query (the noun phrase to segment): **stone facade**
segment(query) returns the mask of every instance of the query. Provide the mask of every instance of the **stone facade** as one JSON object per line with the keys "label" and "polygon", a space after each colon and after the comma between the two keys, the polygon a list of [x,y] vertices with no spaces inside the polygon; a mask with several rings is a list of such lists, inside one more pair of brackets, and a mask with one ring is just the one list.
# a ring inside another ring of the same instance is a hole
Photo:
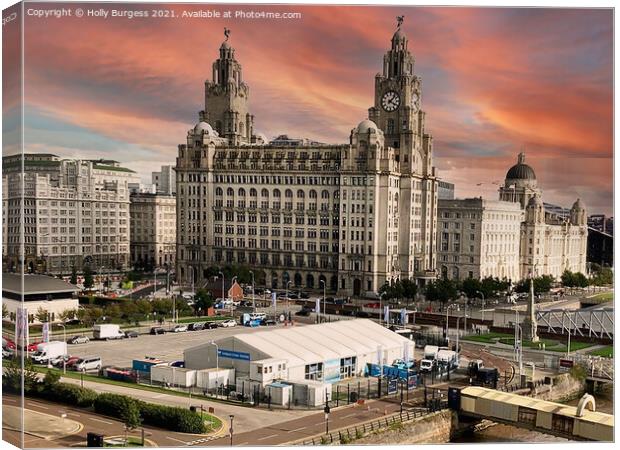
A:
{"label": "stone facade", "polygon": [[131,261],[133,266],[146,266],[162,268],[167,266],[173,269],[176,256],[176,197],[171,195],[142,193],[131,194],[130,216],[131,220]]}
{"label": "stone facade", "polygon": [[177,276],[182,283],[204,283],[207,268],[213,265],[244,264],[251,266],[268,286],[282,288],[288,285],[319,289],[325,283],[328,290],[344,295],[373,296],[384,283],[401,278],[417,279],[420,284],[435,277],[437,180],[432,162],[432,138],[425,128],[425,114],[421,107],[421,81],[415,73],[407,39],[399,27],[392,39],[392,44],[384,59],[383,72],[375,77],[375,100],[367,119],[351,130],[349,144],[327,145],[305,139],[280,139],[267,143],[265,137],[254,133],[253,118],[247,107],[249,88],[242,80],[241,66],[234,58],[234,50],[227,41],[223,43],[213,70],[213,81],[206,81],[205,110],[199,114],[201,121],[187,134],[187,143],[179,146],[177,162]]}
{"label": "stone facade", "polygon": [[22,171],[22,155],[3,157],[3,271],[19,271],[20,235],[23,226],[24,272],[46,272],[56,274],[69,274],[74,266],[80,271],[87,261],[93,269],[127,270],[129,261],[129,183],[137,180],[136,174],[131,170],[121,167],[118,162],[107,160],[81,160],[63,159],[47,154],[24,154]]}
{"label": "stone facade", "polygon": [[575,272],[586,273],[587,233],[587,218],[584,205],[580,200],[576,201],[570,211],[558,207],[546,209],[542,199],[542,191],[538,186],[534,170],[525,163],[525,155],[520,153],[516,164],[508,170],[504,184],[499,191],[499,202],[480,199],[439,200],[439,215],[438,248],[440,273],[451,279],[462,279],[468,277],[483,278],[489,276],[517,281],[530,276],[550,275],[558,279],[566,269]]}
{"label": "stone facade", "polygon": [[161,166],[161,170],[158,172],[152,172],[152,183],[155,187],[156,193],[159,193],[167,195],[172,195],[176,194],[176,174],[173,167],[174,166],[166,165],[165,166]]}
{"label": "stone facade", "polygon": [[439,272],[444,277],[451,279],[496,277],[517,280],[521,277],[520,257],[521,224],[524,214],[519,205],[513,202],[486,200],[479,198],[470,199],[439,200],[438,213],[439,228],[438,237]]}

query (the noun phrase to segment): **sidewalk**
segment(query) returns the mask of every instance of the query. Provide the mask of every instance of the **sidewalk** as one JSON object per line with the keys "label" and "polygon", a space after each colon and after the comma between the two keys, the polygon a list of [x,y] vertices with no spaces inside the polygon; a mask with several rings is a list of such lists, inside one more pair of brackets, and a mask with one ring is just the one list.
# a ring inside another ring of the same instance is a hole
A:
{"label": "sidewalk", "polygon": [[[63,418],[31,410],[32,409],[24,409],[24,433],[29,434],[47,440],[52,440],[59,439],[74,434],[79,433],[83,427],[81,423],[67,418]],[[19,407],[3,404],[2,427],[11,430],[20,431],[22,426],[21,417],[22,409]]]}

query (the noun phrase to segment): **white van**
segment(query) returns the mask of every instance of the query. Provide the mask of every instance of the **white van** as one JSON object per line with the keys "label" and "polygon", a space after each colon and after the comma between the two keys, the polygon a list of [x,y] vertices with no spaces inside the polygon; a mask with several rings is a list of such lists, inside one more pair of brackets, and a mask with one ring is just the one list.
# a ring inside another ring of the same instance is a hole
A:
{"label": "white van", "polygon": [[251,321],[256,320],[263,320],[267,318],[267,317],[266,313],[250,313],[249,316]]}
{"label": "white van", "polygon": [[74,366],[75,370],[80,372],[83,371],[96,370],[100,370],[102,366],[102,361],[100,357],[84,357],[86,358],[81,358],[77,361]]}

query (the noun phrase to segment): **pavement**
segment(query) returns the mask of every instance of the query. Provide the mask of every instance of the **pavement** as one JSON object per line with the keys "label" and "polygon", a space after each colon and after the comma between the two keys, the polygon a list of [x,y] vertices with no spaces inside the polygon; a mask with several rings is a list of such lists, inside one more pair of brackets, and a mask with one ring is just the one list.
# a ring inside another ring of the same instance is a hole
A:
{"label": "pavement", "polygon": [[18,431],[22,429],[22,410],[23,412],[23,429],[26,434],[45,440],[55,440],[78,433],[84,427],[81,423],[66,417],[64,418],[29,409],[22,409],[18,402],[13,405],[9,404],[3,405],[2,424],[3,429]]}

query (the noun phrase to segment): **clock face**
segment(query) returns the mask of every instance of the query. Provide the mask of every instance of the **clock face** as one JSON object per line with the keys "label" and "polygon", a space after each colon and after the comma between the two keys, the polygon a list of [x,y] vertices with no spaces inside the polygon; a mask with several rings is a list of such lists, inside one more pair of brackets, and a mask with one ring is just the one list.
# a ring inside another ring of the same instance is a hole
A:
{"label": "clock face", "polygon": [[400,105],[400,98],[398,94],[394,91],[388,91],[383,95],[381,103],[382,106],[385,111],[390,112],[395,111]]}

